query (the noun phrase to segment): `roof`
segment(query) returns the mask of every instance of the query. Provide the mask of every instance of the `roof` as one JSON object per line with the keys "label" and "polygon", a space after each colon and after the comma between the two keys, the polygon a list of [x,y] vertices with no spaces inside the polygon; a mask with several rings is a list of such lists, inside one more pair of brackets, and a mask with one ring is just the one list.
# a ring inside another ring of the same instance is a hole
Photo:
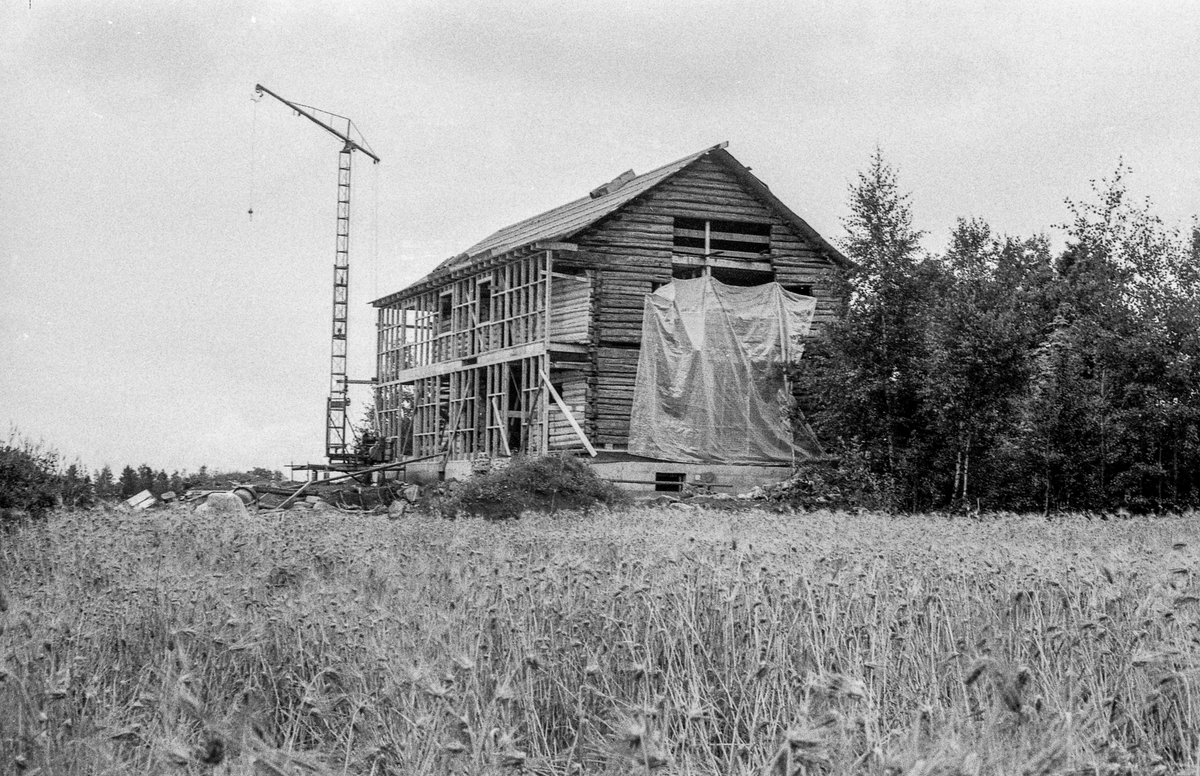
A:
{"label": "roof", "polygon": [[501,229],[462,252],[442,262],[428,274],[405,289],[376,300],[371,304],[378,306],[388,304],[409,292],[425,287],[458,269],[533,244],[563,241],[592,225],[709,154],[727,166],[749,188],[802,234],[817,243],[832,260],[848,266],[849,261],[805,222],[772,194],[767,187],[725,150],[728,142],[722,142],[641,175],[635,175],[630,171],[592,191],[589,195]]}

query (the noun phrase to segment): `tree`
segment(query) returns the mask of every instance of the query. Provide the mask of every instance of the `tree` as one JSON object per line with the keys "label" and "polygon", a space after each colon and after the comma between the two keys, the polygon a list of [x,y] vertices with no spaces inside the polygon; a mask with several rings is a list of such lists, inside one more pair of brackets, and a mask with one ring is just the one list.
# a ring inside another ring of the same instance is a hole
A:
{"label": "tree", "polygon": [[13,433],[7,443],[0,445],[0,511],[0,527],[4,527],[6,521],[14,519],[6,510],[20,510],[35,518],[40,518],[56,506],[60,482],[57,475],[58,461],[57,454],[25,439],[20,439]]}
{"label": "tree", "polygon": [[851,189],[844,250],[857,266],[847,279],[849,297],[845,317],[809,346],[798,380],[800,407],[827,446],[892,494],[886,503],[907,509],[985,504],[1009,509],[1177,509],[1200,502],[1200,224],[1184,236],[1153,215],[1149,202],[1132,202],[1124,185],[1125,167],[1094,185],[1091,199],[1069,202],[1066,249],[1053,258],[1046,238],[1019,239],[995,235],[981,219],[958,221],[945,255],[924,256],[896,175],[877,152]]}
{"label": "tree", "polygon": [[[937,448],[929,451],[929,472],[940,493],[946,493],[945,473],[953,471],[945,504],[965,506],[993,498],[1002,486],[1001,442],[1015,424],[1015,406],[1029,379],[1028,353],[1038,338],[1044,304],[1043,299],[1052,271],[1048,242],[1043,238],[1024,240],[996,237],[983,220],[959,220],[951,236],[951,246],[943,258],[948,275],[930,306],[925,334],[926,359],[922,371],[922,396],[929,411],[930,441]],[[941,499],[931,493],[934,505]]]}
{"label": "tree", "polygon": [[137,468],[138,493],[145,490],[153,490],[155,475],[153,469],[148,465],[144,463]]}
{"label": "tree", "polygon": [[95,491],[97,498],[102,499],[112,498],[117,492],[111,468],[106,464],[97,472],[94,479],[95,483]]}
{"label": "tree", "polygon": [[920,366],[925,357],[923,334],[930,296],[944,280],[944,269],[923,257],[919,244],[923,233],[913,228],[908,195],[900,192],[896,175],[877,149],[867,169],[850,188],[850,215],[843,221],[848,237],[842,242],[846,254],[857,266],[848,279],[850,298],[844,319],[826,330],[801,376],[802,408],[820,436],[835,447],[850,444],[867,456],[876,470],[897,483],[896,498],[904,500],[916,493],[914,477],[920,479],[919,465],[911,454],[920,446],[914,443],[923,429]]}
{"label": "tree", "polygon": [[126,465],[123,469],[118,482],[119,486],[119,493],[121,497],[127,499],[140,492],[142,489],[140,485],[137,471],[132,466]]}
{"label": "tree", "polygon": [[69,507],[88,507],[95,504],[95,494],[91,477],[84,472],[81,476],[80,466],[76,463],[71,463],[60,478],[60,492],[63,505]]}

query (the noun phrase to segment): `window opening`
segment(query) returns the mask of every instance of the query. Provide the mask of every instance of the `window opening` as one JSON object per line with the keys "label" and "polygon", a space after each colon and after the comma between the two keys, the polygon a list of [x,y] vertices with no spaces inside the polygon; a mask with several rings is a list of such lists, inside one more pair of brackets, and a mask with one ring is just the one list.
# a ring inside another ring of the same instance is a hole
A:
{"label": "window opening", "polygon": [[709,255],[718,253],[741,258],[756,258],[770,251],[771,224],[763,223],[684,217],[676,217],[674,221],[673,242],[675,252],[696,255]]}
{"label": "window opening", "polygon": [[682,490],[686,475],[680,472],[655,472],[655,492],[680,492]]}
{"label": "window opening", "polygon": [[713,278],[727,285],[748,287],[764,285],[773,282],[775,274],[771,271],[761,271],[745,269],[736,269],[724,267],[713,267],[710,272]]}
{"label": "window opening", "polygon": [[514,361],[509,368],[509,384],[507,388],[507,416],[506,421],[509,449],[514,456],[522,450],[522,429],[523,425],[522,402],[523,369],[520,361]]}
{"label": "window opening", "polygon": [[491,320],[491,283],[488,281],[481,281],[478,285],[478,308],[477,313],[479,322],[483,323]]}
{"label": "window opening", "polygon": [[813,288],[811,284],[790,284],[783,286],[785,290],[797,294],[807,296],[813,296]]}

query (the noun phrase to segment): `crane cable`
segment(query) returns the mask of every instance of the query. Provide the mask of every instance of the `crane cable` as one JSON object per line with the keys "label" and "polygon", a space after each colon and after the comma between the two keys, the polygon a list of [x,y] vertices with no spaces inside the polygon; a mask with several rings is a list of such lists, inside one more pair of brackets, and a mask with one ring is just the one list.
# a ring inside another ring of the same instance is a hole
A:
{"label": "crane cable", "polygon": [[[372,165],[373,218],[372,227],[372,239],[373,289],[372,298],[379,298],[379,178],[378,165]],[[377,387],[373,385],[371,389],[370,405],[373,410],[371,414],[373,422],[372,429],[376,436],[382,436],[379,413]]]}
{"label": "crane cable", "polygon": [[374,205],[373,224],[373,262],[374,272],[373,297],[378,298],[379,276],[379,176],[377,165],[372,165],[372,184]]}
{"label": "crane cable", "polygon": [[250,147],[250,170],[249,193],[249,207],[248,212],[249,218],[252,222],[253,214],[255,165],[256,157],[255,150],[257,117],[258,105],[264,95],[260,94],[256,97],[251,97],[254,107],[252,115],[252,129]]}

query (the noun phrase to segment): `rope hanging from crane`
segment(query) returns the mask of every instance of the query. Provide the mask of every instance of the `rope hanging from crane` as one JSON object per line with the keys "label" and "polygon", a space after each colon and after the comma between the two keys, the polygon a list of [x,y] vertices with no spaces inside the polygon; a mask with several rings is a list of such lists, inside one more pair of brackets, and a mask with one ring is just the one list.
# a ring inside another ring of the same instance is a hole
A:
{"label": "rope hanging from crane", "polygon": [[256,156],[255,152],[257,132],[256,128],[257,124],[257,117],[258,105],[261,101],[263,97],[263,93],[256,93],[256,97],[251,97],[254,107],[252,117],[252,130],[250,146],[250,171],[249,194],[249,205],[248,214],[251,221],[254,213],[253,205],[254,201],[254,187]]}

